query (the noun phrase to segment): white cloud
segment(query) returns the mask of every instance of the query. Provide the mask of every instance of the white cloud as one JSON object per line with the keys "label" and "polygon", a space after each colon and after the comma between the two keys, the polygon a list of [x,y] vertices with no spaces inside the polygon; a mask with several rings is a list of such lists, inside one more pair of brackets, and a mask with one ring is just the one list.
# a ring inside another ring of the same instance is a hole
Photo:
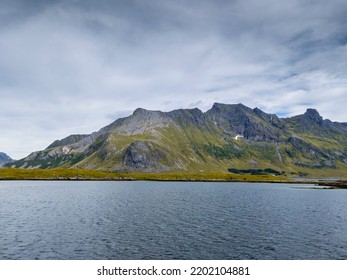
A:
{"label": "white cloud", "polygon": [[206,111],[214,102],[243,103],[251,107],[258,107],[267,112],[291,115],[303,113],[307,107],[316,107],[324,117],[334,120],[347,121],[344,105],[347,101],[346,86],[347,33],[344,29],[347,6],[343,1],[333,0],[327,5],[325,1],[292,1],[280,2],[272,0],[222,1],[99,1],[44,1],[39,5],[34,5],[28,1],[15,0],[1,3],[0,52],[0,127],[1,135],[0,150],[16,158],[23,157],[34,150],[43,149],[57,138],[62,138],[72,133],[90,133],[111,122],[113,117],[125,116],[138,107],[167,111],[172,109],[197,107]]}

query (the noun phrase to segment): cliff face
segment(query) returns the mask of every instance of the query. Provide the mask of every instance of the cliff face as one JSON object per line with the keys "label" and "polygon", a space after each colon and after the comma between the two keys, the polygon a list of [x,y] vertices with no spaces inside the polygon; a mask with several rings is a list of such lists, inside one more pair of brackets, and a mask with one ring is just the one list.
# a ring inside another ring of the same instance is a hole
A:
{"label": "cliff face", "polygon": [[241,104],[231,105],[219,104],[217,103],[213,105],[212,109],[206,112],[207,117],[214,122],[214,123],[218,128],[222,129],[224,134],[232,136],[236,134],[241,135],[248,140],[261,141],[278,141],[283,131],[280,131],[283,125],[278,117],[274,115],[270,115],[263,112],[257,108],[253,109],[253,110]]}
{"label": "cliff face", "polygon": [[347,171],[347,125],[323,119],[315,109],[308,109],[305,114],[289,118],[280,118],[273,114],[268,114],[257,108],[252,109],[240,104],[232,105],[215,103],[211,109],[204,113],[198,109],[180,109],[169,112],[151,111],[139,108],[131,116],[119,119],[107,126],[89,135],[72,135],[54,142],[45,150],[32,153],[27,157],[9,165],[24,168],[44,168],[65,167],[112,170],[135,172],[189,171],[193,172],[216,171],[225,171],[229,168],[272,168],[286,172],[297,173],[332,172],[339,173]]}

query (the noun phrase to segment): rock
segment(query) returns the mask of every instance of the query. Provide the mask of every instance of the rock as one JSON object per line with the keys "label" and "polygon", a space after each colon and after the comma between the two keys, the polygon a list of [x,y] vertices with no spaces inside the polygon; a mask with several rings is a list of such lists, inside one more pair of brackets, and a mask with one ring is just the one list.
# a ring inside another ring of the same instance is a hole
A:
{"label": "rock", "polygon": [[161,160],[166,160],[166,156],[155,144],[150,142],[145,142],[137,141],[130,144],[130,145],[126,150],[122,159],[125,166],[137,169],[152,169],[156,167],[162,167]]}
{"label": "rock", "polygon": [[52,143],[52,144],[47,147],[47,149],[62,146],[64,146],[76,143],[80,141],[90,135],[78,134],[74,134],[76,135],[71,135],[61,140],[57,140]]}
{"label": "rock", "polygon": [[312,123],[320,125],[324,124],[323,123],[323,119],[320,115],[318,111],[315,109],[313,109],[309,108],[304,114],[304,120],[307,121],[308,124],[312,124]]}
{"label": "rock", "polygon": [[232,136],[241,135],[248,140],[259,141],[278,141],[280,134],[279,128],[283,126],[278,118],[276,119],[274,116],[268,115],[256,108],[254,110],[242,104],[231,105],[215,103],[211,109],[206,112],[207,117],[227,134]]}

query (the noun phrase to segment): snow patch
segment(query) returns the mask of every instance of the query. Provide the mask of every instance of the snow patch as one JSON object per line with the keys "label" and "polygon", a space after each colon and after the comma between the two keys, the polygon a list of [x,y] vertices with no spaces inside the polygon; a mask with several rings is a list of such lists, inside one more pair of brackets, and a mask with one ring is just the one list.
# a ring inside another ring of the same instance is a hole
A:
{"label": "snow patch", "polygon": [[66,146],[65,145],[62,149],[62,151],[64,154],[68,154],[70,152],[70,148]]}

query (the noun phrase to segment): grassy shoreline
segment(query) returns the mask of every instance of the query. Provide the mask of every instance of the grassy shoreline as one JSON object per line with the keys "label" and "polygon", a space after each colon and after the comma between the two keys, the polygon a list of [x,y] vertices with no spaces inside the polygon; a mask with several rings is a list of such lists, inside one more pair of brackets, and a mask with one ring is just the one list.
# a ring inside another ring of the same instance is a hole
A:
{"label": "grassy shoreline", "polygon": [[112,172],[97,170],[75,169],[31,169],[9,168],[0,168],[0,181],[28,180],[29,181],[150,181],[173,182],[234,182],[257,183],[274,183],[297,184],[309,184],[331,189],[347,189],[347,179],[342,179],[330,180],[326,178],[302,178],[302,179],[288,177],[281,175],[275,175],[271,174],[263,175],[238,174],[227,172],[190,173],[188,172],[152,173],[136,173]]}
{"label": "grassy shoreline", "polygon": [[176,172],[166,173],[133,173],[111,172],[97,170],[75,169],[30,169],[8,168],[0,168],[0,180],[27,180],[74,181],[149,181],[198,182],[243,182],[258,183],[256,182],[273,183],[314,184],[318,184],[322,180],[312,179],[305,179],[301,180],[290,178],[284,176],[266,175],[235,174],[228,172],[189,173],[180,173]]}

